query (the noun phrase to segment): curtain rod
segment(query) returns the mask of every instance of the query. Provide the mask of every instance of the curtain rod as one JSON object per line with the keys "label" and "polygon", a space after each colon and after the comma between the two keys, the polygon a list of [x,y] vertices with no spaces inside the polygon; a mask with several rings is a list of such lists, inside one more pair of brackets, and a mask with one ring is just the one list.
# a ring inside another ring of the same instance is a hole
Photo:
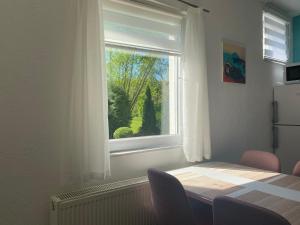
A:
{"label": "curtain rod", "polygon": [[[188,2],[184,0],[177,0],[180,2],[185,4],[194,8],[198,8],[200,7],[196,5]],[[209,13],[210,13],[210,10],[206,9],[203,9],[204,12]]]}

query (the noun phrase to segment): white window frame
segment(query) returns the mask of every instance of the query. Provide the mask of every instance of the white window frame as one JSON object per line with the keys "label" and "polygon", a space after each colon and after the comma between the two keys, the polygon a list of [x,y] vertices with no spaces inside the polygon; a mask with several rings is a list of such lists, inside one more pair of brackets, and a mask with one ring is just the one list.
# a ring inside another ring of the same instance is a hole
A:
{"label": "white window frame", "polygon": [[113,43],[106,42],[106,47],[110,47],[122,49],[134,49],[143,51],[147,51],[151,53],[156,53],[167,54],[171,56],[176,56],[176,63],[177,67],[173,68],[175,69],[176,78],[174,80],[174,88],[175,90],[174,95],[176,100],[174,108],[177,110],[174,114],[176,118],[174,119],[175,123],[175,134],[165,135],[145,136],[129,138],[113,139],[109,139],[109,148],[111,153],[128,152],[132,151],[155,150],[160,149],[181,147],[182,145],[181,118],[181,112],[180,108],[182,104],[181,103],[182,90],[181,85],[181,68],[181,64],[180,60],[181,54],[177,52],[173,52],[156,49],[151,49],[132,46],[126,46],[121,44]]}
{"label": "white window frame", "polygon": [[[271,62],[276,63],[283,65],[286,65],[290,60],[291,56],[290,56],[291,38],[291,22],[287,19],[286,19],[277,12],[275,12],[272,10],[263,10],[262,15],[262,52],[263,60]],[[287,50],[286,48],[287,54],[287,61],[284,61],[266,56],[264,50],[265,52],[265,35],[264,16],[265,14],[269,14],[286,22],[287,28],[286,27],[287,35],[286,39],[287,43]]]}

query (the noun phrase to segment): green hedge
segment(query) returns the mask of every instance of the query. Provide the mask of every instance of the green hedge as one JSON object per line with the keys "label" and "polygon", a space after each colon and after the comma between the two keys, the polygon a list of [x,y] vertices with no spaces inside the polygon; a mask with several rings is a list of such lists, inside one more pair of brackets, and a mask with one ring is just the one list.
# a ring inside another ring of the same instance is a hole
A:
{"label": "green hedge", "polygon": [[140,131],[140,129],[142,125],[142,117],[133,117],[130,124],[130,128],[132,129],[134,135],[138,134]]}
{"label": "green hedge", "polygon": [[125,138],[131,137],[133,136],[133,132],[131,128],[127,127],[121,127],[117,129],[114,132],[113,137],[114,139]]}

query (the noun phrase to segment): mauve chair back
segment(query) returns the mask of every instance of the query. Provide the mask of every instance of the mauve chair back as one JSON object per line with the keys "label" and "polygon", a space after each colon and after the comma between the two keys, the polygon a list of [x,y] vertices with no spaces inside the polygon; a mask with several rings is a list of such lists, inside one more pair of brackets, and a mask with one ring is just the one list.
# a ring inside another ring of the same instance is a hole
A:
{"label": "mauve chair back", "polygon": [[179,181],[175,177],[164,172],[153,169],[148,169],[148,176],[150,184],[152,194],[152,198],[155,211],[158,221],[160,225],[196,225],[196,222],[193,213],[192,209],[189,203],[183,187]]}
{"label": "mauve chair back", "polygon": [[239,200],[227,197],[217,197],[213,203],[213,213],[214,225],[291,225],[286,219],[278,214],[267,209],[256,206]]}
{"label": "mauve chair back", "polygon": [[279,159],[278,158],[275,154],[268,152],[253,150],[247,150],[242,156],[240,160],[240,164],[246,166],[261,169],[276,172],[280,172],[281,168]]}
{"label": "mauve chair back", "polygon": [[295,166],[293,170],[293,175],[296,176],[300,177],[300,161],[298,161]]}

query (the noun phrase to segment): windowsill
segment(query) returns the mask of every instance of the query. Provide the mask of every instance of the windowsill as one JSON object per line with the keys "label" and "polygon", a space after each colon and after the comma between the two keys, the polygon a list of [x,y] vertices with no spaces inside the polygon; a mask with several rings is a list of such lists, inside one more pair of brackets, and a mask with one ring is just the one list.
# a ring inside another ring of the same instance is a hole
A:
{"label": "windowsill", "polygon": [[138,154],[147,152],[160,151],[175,149],[183,148],[182,147],[182,145],[177,145],[173,146],[159,147],[152,148],[138,149],[131,150],[115,151],[110,153],[110,156],[113,157],[128,155],[133,154]]}
{"label": "windowsill", "polygon": [[112,153],[116,153],[138,151],[144,151],[150,149],[150,150],[155,149],[161,149],[166,147],[179,146],[182,144],[181,137],[180,135],[158,135],[156,136],[146,136],[134,138],[127,138],[110,140],[109,145],[110,150]]}

